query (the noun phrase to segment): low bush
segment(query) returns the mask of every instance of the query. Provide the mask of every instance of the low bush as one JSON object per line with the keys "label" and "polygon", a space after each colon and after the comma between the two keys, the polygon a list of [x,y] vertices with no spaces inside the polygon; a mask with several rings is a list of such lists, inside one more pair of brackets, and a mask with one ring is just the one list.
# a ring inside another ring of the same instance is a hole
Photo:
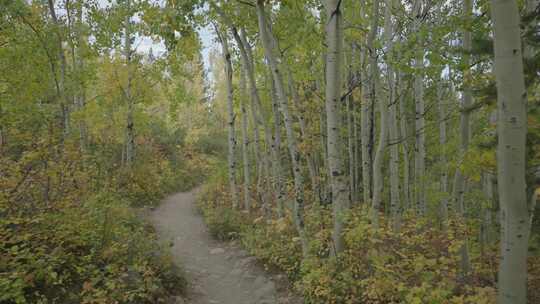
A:
{"label": "low bush", "polygon": [[[306,303],[482,303],[496,303],[496,276],[498,256],[492,253],[498,252],[496,243],[485,244],[483,249],[471,245],[479,242],[472,242],[478,233],[479,223],[463,223],[453,219],[448,222],[446,230],[442,230],[436,223],[419,219],[413,216],[404,216],[399,234],[386,227],[391,225],[381,218],[381,228],[377,231],[372,229],[367,208],[355,207],[344,217],[346,228],[345,232],[346,250],[337,257],[330,255],[332,243],[332,213],[328,206],[312,204],[305,207],[305,227],[309,240],[309,256],[302,260],[301,247],[290,214],[280,219],[267,219],[256,209],[250,214],[232,209],[225,181],[220,183],[218,178],[205,188],[198,201],[211,231],[223,231],[238,237],[247,250],[268,265],[283,270],[295,283],[295,288],[304,296]],[[538,299],[538,284],[540,260],[536,257],[530,257],[529,300]],[[469,248],[472,271],[465,276],[460,275],[460,248],[467,243]]]}
{"label": "low bush", "polygon": [[[185,282],[181,270],[174,266],[166,248],[159,243],[156,234],[134,208],[139,206],[154,205],[168,192],[180,188],[173,179],[184,172],[175,173],[167,159],[151,158],[133,165],[131,170],[112,168],[108,170],[100,169],[92,159],[87,160],[84,167],[74,165],[78,151],[67,148],[62,157],[48,158],[47,150],[38,150],[24,154],[16,161],[6,158],[0,158],[0,243],[0,303],[128,303],[132,304],[163,303],[172,296],[182,292]],[[196,167],[188,164],[193,172],[203,172],[203,166]]]}
{"label": "low bush", "polygon": [[95,195],[79,205],[64,206],[58,209],[52,207],[44,212],[31,216],[25,215],[5,217],[0,220],[0,303],[158,303],[167,297],[171,291],[182,291],[185,284],[180,271],[175,268],[165,250],[157,241],[153,232],[130,208],[128,202],[122,199],[116,194],[105,192]]}

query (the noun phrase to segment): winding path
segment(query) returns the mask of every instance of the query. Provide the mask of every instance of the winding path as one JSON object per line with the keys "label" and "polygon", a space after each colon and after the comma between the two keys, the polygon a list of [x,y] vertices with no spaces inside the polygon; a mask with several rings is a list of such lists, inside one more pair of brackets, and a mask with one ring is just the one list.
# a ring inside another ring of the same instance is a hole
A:
{"label": "winding path", "polygon": [[276,282],[283,280],[283,276],[271,277],[256,263],[256,259],[250,256],[243,250],[233,243],[225,243],[214,240],[209,234],[201,217],[197,212],[195,206],[195,198],[196,190],[189,192],[176,194],[166,198],[158,208],[152,212],[151,219],[163,241],[172,242],[172,253],[177,264],[185,270],[190,286],[188,290],[188,302],[194,304],[260,304],[293,303],[281,288],[276,286]]}

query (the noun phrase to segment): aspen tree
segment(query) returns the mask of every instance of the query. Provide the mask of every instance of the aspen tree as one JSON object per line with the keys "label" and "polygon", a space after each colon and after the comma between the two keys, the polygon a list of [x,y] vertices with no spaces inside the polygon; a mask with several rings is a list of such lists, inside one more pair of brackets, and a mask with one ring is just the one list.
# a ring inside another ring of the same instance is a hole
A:
{"label": "aspen tree", "polygon": [[343,60],[343,26],[341,1],[335,0],[327,0],[325,3],[327,19],[326,35],[327,43],[326,68],[326,103],[328,163],[330,174],[334,223],[333,242],[334,240],[334,254],[338,254],[344,250],[343,230],[344,226],[343,219],[344,212],[349,208],[349,203],[350,191],[347,184],[343,156],[344,145],[340,137],[339,130],[342,124],[340,112],[342,77],[342,72],[341,68]]}
{"label": "aspen tree", "polygon": [[300,154],[298,150],[296,136],[294,133],[292,122],[292,117],[290,113],[287,96],[285,91],[282,68],[280,66],[281,62],[278,59],[273,41],[272,34],[269,30],[265,14],[264,0],[258,0],[256,7],[257,12],[260,38],[268,64],[271,70],[279,101],[280,111],[282,115],[286,132],[287,143],[291,159],[293,173],[294,179],[295,197],[293,216],[302,246],[304,258],[308,253],[308,243],[305,235],[303,214],[304,204],[304,183],[300,165]]}
{"label": "aspen tree", "polygon": [[250,187],[250,175],[249,152],[248,123],[248,120],[246,106],[246,101],[247,97],[246,90],[246,79],[245,70],[241,69],[240,74],[240,96],[242,119],[242,149],[243,167],[244,183],[243,187],[244,197],[244,209],[249,211],[251,207],[249,185]]}
{"label": "aspen tree", "polygon": [[423,75],[424,71],[424,51],[423,40],[420,33],[421,29],[423,8],[423,0],[415,0],[413,7],[414,20],[413,28],[417,36],[417,43],[415,52],[414,65],[415,70],[414,81],[415,116],[415,167],[414,173],[415,181],[415,208],[418,215],[425,215],[426,209],[425,184],[425,160],[426,156],[425,139],[425,112]]}
{"label": "aspen tree", "polygon": [[225,32],[220,32],[216,27],[216,32],[222,46],[222,54],[224,62],[227,96],[228,124],[228,169],[230,189],[233,203],[233,208],[238,208],[238,193],[236,183],[236,149],[235,126],[235,119],[233,93],[233,81],[232,58],[229,49],[227,37]]}
{"label": "aspen tree", "polygon": [[518,3],[514,0],[491,0],[491,12],[493,24],[495,58],[494,67],[497,89],[497,106],[498,110],[497,129],[498,134],[497,163],[498,190],[501,207],[501,258],[498,275],[498,303],[522,304],[527,302],[527,265],[529,222],[529,212],[526,191],[526,159],[525,155],[527,127],[526,104],[527,97],[524,78]]}
{"label": "aspen tree", "polygon": [[368,63],[366,76],[363,80],[363,99],[361,105],[361,133],[362,155],[362,168],[363,190],[364,203],[371,205],[373,180],[372,173],[372,160],[373,138],[373,108],[375,97],[375,75],[377,72],[376,59],[376,55],[374,47],[374,42],[378,31],[379,9],[379,0],[374,0],[372,4],[372,10],[370,30],[367,38],[365,56]]}

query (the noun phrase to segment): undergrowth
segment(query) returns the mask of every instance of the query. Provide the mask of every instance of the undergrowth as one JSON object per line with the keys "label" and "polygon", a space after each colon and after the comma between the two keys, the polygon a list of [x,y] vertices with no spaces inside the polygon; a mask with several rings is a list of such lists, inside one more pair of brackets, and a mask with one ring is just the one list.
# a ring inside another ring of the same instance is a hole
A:
{"label": "undergrowth", "polygon": [[[310,253],[306,259],[302,259],[301,248],[290,214],[281,219],[265,217],[257,208],[250,213],[232,209],[226,183],[217,178],[207,185],[198,200],[198,205],[211,232],[217,237],[237,238],[249,252],[268,265],[284,271],[294,283],[294,288],[305,297],[306,303],[475,303],[496,303],[496,272],[498,265],[497,246],[495,242],[488,244],[489,248],[470,247],[472,271],[465,276],[459,274],[459,251],[467,239],[472,240],[478,233],[476,226],[469,224],[467,230],[462,222],[450,219],[444,232],[435,221],[421,220],[412,216],[405,216],[399,234],[392,231],[381,217],[381,229],[375,232],[370,225],[368,210],[363,206],[355,206],[345,218],[346,226],[345,233],[346,251],[337,257],[331,256],[332,237],[332,220],[330,207],[313,204],[308,205],[304,211],[306,229],[310,242]],[[540,274],[540,260],[537,256],[529,257],[529,301],[533,303],[540,298],[538,290]]]}
{"label": "undergrowth", "polygon": [[190,187],[202,179],[212,159],[202,156],[193,157],[176,166],[163,157],[140,157],[141,161],[129,170],[114,167],[100,168],[103,162],[87,158],[84,168],[76,165],[78,153],[68,147],[63,155],[54,157],[39,149],[26,153],[16,160],[0,157],[0,304],[21,303],[111,303],[168,303],[171,297],[182,293],[186,284],[182,271],[173,264],[167,248],[158,241],[155,231],[136,208],[144,206],[154,206],[167,193]]}

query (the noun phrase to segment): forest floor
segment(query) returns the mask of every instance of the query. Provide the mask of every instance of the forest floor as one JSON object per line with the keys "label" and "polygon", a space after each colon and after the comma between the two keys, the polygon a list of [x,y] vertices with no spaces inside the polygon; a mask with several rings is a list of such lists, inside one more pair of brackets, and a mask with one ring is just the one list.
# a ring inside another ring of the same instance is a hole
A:
{"label": "forest floor", "polygon": [[151,220],[156,228],[162,241],[170,243],[175,263],[185,271],[186,278],[189,283],[186,300],[177,298],[175,304],[183,303],[200,304],[269,304],[300,303],[298,298],[292,295],[289,290],[289,285],[284,275],[267,273],[259,263],[235,242],[220,242],[212,238],[208,232],[201,215],[197,211],[195,204],[196,189],[190,192],[178,193],[168,197],[151,213]]}

